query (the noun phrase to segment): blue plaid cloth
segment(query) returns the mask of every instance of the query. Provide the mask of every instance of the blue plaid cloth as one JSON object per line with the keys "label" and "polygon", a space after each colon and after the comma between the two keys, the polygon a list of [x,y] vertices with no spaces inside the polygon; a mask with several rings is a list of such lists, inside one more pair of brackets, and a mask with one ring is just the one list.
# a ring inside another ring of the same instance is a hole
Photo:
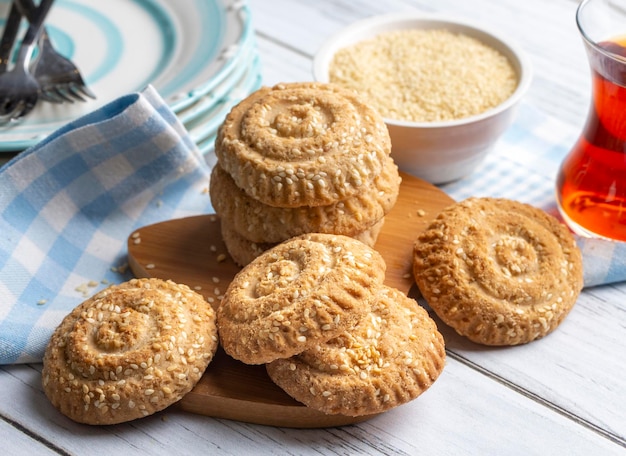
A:
{"label": "blue plaid cloth", "polygon": [[[130,278],[126,265],[126,241],[130,233],[142,226],[164,220],[213,211],[207,191],[210,169],[176,117],[155,91],[149,87],[144,92],[123,97],[93,113],[69,124],[0,169],[0,364],[40,361],[50,335],[66,314],[88,296],[111,283],[119,283]],[[524,201],[554,212],[554,178],[559,165],[579,133],[527,105],[521,105],[514,125],[503,136],[481,167],[469,177],[443,187],[456,201],[471,196],[498,196]],[[625,249],[623,243],[580,239],[585,258],[585,286],[626,280]]]}
{"label": "blue plaid cloth", "polygon": [[51,333],[69,311],[94,292],[111,284],[129,280],[130,272],[126,266],[126,239],[136,228],[163,220],[212,211],[207,191],[210,170],[180,122],[153,88],[148,87],[144,92],[122,97],[96,111],[65,126],[37,145],[19,155],[0,169],[0,364],[40,361]]}

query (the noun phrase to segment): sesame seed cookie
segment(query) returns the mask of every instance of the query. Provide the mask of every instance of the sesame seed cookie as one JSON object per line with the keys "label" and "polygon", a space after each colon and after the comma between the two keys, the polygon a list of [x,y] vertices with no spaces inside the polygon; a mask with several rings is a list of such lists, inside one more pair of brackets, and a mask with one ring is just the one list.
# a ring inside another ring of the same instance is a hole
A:
{"label": "sesame seed cookie", "polygon": [[361,242],[345,236],[313,233],[290,239],[265,252],[241,270],[230,284],[218,309],[217,320],[221,345],[230,356],[248,364],[263,364],[278,358],[291,356],[331,338],[352,327],[370,311],[370,306],[382,285],[386,267],[381,255]]}
{"label": "sesame seed cookie", "polygon": [[316,232],[352,236],[369,228],[383,218],[392,208],[397,200],[401,179],[394,161],[389,157],[385,159],[385,165],[380,175],[375,177],[371,185],[365,186],[360,193],[344,200],[323,206],[303,206],[291,208],[283,208],[266,205],[252,198],[237,186],[232,178],[217,164],[213,169],[210,181],[210,194],[213,207],[221,219],[227,220],[228,225],[240,235],[252,242],[263,243],[276,243],[305,233]]}
{"label": "sesame seed cookie", "polygon": [[276,85],[270,88],[264,87],[253,93],[233,108],[219,129],[214,151],[222,168],[230,174],[238,186],[253,198],[271,206],[288,207],[327,205],[354,195],[380,174],[391,149],[389,133],[382,117],[368,105],[353,91],[329,84],[303,82]]}
{"label": "sesame seed cookie", "polygon": [[414,399],[430,387],[443,370],[445,362],[445,350],[443,338],[430,316],[417,302],[396,289],[384,286],[372,306],[371,313],[353,329],[291,358],[276,360],[266,366],[270,378],[290,395],[307,406],[329,414],[340,414],[350,416],[370,415],[385,411]]}
{"label": "sesame seed cookie", "polygon": [[488,345],[515,345],[529,342],[544,336],[552,331],[561,323],[575,303],[583,285],[582,257],[571,233],[553,217],[538,208],[522,203],[505,199],[487,198],[470,198],[444,209],[415,243],[413,269],[415,279],[422,294],[439,317],[460,334],[475,342]]}
{"label": "sesame seed cookie", "polygon": [[83,302],[67,315],[54,332],[44,354],[42,375],[44,392],[55,407],[74,421],[89,424],[114,424],[141,418],[163,409],[180,399],[195,386],[215,354],[218,344],[216,314],[204,298],[184,285],[158,279],[134,279],[119,285],[113,285]]}
{"label": "sesame seed cookie", "polygon": [[272,243],[254,242],[249,240],[242,236],[229,224],[229,220],[224,218],[220,218],[220,226],[223,242],[231,258],[238,266],[243,267],[249,264],[256,258],[261,255],[266,251],[277,245],[277,243]]}
{"label": "sesame seed cookie", "polygon": [[[253,242],[236,232],[227,219],[220,219],[222,239],[231,257],[236,264],[240,266],[245,266],[266,251],[280,243]],[[371,227],[359,233],[356,233],[351,237],[362,242],[368,246],[373,247],[384,224],[384,217]]]}

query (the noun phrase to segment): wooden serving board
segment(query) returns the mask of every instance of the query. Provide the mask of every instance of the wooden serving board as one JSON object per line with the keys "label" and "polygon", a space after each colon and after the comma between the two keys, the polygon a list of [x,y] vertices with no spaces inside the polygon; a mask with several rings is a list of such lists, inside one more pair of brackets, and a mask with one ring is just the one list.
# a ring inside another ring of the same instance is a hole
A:
{"label": "wooden serving board", "polygon": [[[135,276],[167,279],[186,284],[200,293],[216,308],[229,283],[240,269],[230,258],[222,241],[219,220],[215,214],[210,214],[166,221],[141,228],[128,238],[128,262]],[[287,427],[308,428],[339,426],[364,421],[372,416],[354,417],[326,414],[309,408],[293,399],[271,381],[263,366],[250,366],[233,359],[220,349],[200,381],[177,405],[181,409],[194,413],[252,423]],[[418,236],[443,208],[453,203],[452,199],[436,187],[422,180],[404,173],[397,203],[387,216],[375,247],[385,259],[387,266],[386,281],[388,285],[407,293],[414,282],[412,275],[412,259],[413,243]]]}

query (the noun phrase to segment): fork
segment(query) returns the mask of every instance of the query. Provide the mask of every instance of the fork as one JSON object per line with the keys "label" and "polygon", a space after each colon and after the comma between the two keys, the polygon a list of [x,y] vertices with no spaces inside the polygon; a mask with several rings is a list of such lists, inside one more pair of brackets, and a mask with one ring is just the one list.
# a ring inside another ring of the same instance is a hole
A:
{"label": "fork", "polygon": [[0,41],[0,73],[4,73],[6,70],[10,61],[15,39],[19,30],[22,19],[22,16],[15,2],[13,2],[8,15],[6,21],[2,37]]}
{"label": "fork", "polygon": [[5,120],[14,120],[24,116],[31,111],[38,101],[40,90],[39,84],[28,68],[37,39],[49,10],[54,0],[42,0],[33,15],[33,19],[28,28],[20,47],[15,65],[13,69],[0,75],[0,114]]}
{"label": "fork", "polygon": [[[54,49],[45,27],[44,27],[39,37],[39,53],[31,66],[31,72],[37,80],[41,89],[40,95],[42,100],[55,103],[82,101],[86,101],[84,96],[95,99],[96,95],[88,88],[83,79],[80,72],[73,62],[63,56]],[[30,22],[36,9],[33,0],[16,0],[22,13]]]}

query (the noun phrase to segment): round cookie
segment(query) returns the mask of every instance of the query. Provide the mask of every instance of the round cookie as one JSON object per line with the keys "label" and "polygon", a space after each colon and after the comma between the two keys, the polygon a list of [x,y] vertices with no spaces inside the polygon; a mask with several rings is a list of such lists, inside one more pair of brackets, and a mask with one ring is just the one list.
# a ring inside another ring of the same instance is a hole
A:
{"label": "round cookie", "polygon": [[[236,264],[243,267],[250,263],[264,252],[277,245],[279,243],[255,242],[251,241],[240,235],[229,223],[228,219],[220,219],[222,238],[230,256]],[[362,242],[370,247],[374,246],[384,224],[384,218],[377,222],[371,227],[359,233],[356,233],[351,237]]]}
{"label": "round cookie", "polygon": [[328,414],[340,414],[350,416],[370,415],[385,411],[414,399],[430,387],[443,370],[445,362],[445,350],[443,338],[427,312],[412,299],[395,289],[384,286],[372,307],[371,313],[353,329],[345,332],[339,336],[291,358],[276,360],[266,366],[270,378],[294,398],[308,406]]}
{"label": "round cookie", "polygon": [[381,219],[368,229],[361,232],[355,234],[351,237],[365,244],[370,247],[374,247],[385,222],[385,218],[384,217]]}
{"label": "round cookie", "polygon": [[243,267],[247,265],[266,251],[277,245],[277,243],[254,242],[247,239],[240,235],[236,231],[229,223],[228,219],[220,218],[220,228],[224,244],[231,258],[238,266]]}
{"label": "round cookie", "polygon": [[375,177],[371,185],[365,186],[360,193],[344,200],[325,206],[304,206],[292,208],[283,208],[266,205],[252,198],[237,186],[228,173],[224,171],[218,163],[213,169],[210,181],[210,192],[212,204],[220,218],[227,221],[228,225],[241,236],[253,242],[262,243],[277,243],[298,235],[315,232],[347,235],[351,237],[370,228],[390,211],[396,202],[401,179],[397,167],[389,156],[385,161],[385,165],[380,175]]}
{"label": "round cookie", "polygon": [[460,334],[475,342],[488,345],[515,345],[529,342],[544,336],[556,328],[566,316],[574,304],[583,285],[582,257],[573,237],[564,225],[543,211],[530,205],[505,199],[487,198],[469,198],[442,211],[415,243],[413,269],[415,279],[422,294],[439,317]]}
{"label": "round cookie", "polygon": [[230,284],[218,309],[218,326],[221,345],[229,356],[249,364],[263,364],[278,358],[291,356],[329,339],[352,327],[369,312],[371,303],[376,297],[383,282],[386,267],[382,255],[362,243],[349,237],[314,233],[305,235],[288,240],[265,252],[241,270]]}
{"label": "round cookie", "polygon": [[216,352],[218,343],[216,314],[203,297],[186,286],[158,279],[134,279],[122,284],[111,286],[83,302],[67,315],[53,333],[44,355],[42,375],[44,392],[56,408],[75,421],[88,424],[114,424],[141,418],[163,409],[182,398],[197,383]]}
{"label": "round cookie", "polygon": [[219,129],[215,145],[215,153],[222,168],[230,174],[238,186],[253,198],[271,206],[290,207],[327,205],[354,195],[380,174],[391,149],[389,133],[382,117],[353,91],[329,84],[304,82],[300,83],[279,84],[271,88],[263,87],[250,95],[232,109]]}

